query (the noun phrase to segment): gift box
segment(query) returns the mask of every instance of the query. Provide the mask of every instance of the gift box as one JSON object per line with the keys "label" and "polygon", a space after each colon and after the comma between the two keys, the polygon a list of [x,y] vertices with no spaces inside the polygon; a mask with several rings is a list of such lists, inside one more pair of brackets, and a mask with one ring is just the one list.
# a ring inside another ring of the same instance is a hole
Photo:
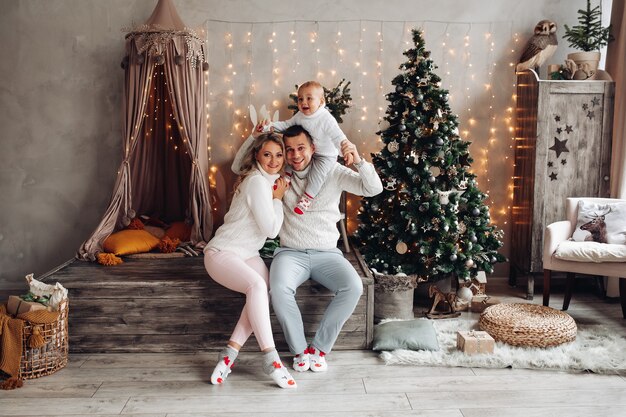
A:
{"label": "gift box", "polygon": [[36,302],[25,301],[21,298],[17,296],[9,296],[7,304],[7,313],[14,316],[20,314],[27,312],[38,310],[46,309],[46,306],[40,303]]}
{"label": "gift box", "polygon": [[501,300],[495,297],[484,295],[477,295],[472,297],[470,307],[470,312],[481,313],[489,306],[501,303]]}
{"label": "gift box", "polygon": [[493,353],[495,341],[486,331],[457,331],[457,349],[462,351],[467,354]]}

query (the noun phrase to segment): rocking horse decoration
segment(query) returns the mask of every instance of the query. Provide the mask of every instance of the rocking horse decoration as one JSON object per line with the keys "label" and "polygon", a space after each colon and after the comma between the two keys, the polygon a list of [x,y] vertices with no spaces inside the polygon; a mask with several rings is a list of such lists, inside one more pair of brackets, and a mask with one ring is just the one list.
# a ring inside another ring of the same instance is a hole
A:
{"label": "rocking horse decoration", "polygon": [[[456,305],[458,296],[454,293],[444,293],[435,285],[431,285],[429,288],[429,297],[434,299],[433,300],[430,310],[425,315],[430,319],[437,319],[452,318],[460,316],[461,312],[457,310]],[[442,304],[443,309],[437,310],[437,309],[440,304]]]}

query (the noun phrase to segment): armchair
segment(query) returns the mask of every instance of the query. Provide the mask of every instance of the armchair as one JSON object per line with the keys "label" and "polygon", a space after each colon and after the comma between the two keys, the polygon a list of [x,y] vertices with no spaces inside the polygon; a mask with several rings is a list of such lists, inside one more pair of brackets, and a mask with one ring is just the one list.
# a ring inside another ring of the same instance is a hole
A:
{"label": "armchair", "polygon": [[[563,310],[567,310],[571,299],[573,283],[576,274],[583,274],[620,277],[619,282],[620,300],[623,315],[626,319],[626,256],[621,247],[626,245],[609,245],[601,243],[597,245],[607,245],[607,248],[618,247],[618,254],[610,254],[611,262],[603,262],[601,258],[592,261],[581,259],[581,261],[559,259],[557,252],[560,244],[569,240],[577,226],[578,212],[578,202],[583,199],[585,203],[602,204],[626,203],[626,200],[606,198],[566,198],[566,212],[567,220],[559,221],[548,225],[545,231],[543,254],[544,282],[543,291],[543,306],[549,306],[551,276],[553,271],[567,272],[567,278],[563,306]],[[573,245],[585,245],[586,242],[572,242]]]}

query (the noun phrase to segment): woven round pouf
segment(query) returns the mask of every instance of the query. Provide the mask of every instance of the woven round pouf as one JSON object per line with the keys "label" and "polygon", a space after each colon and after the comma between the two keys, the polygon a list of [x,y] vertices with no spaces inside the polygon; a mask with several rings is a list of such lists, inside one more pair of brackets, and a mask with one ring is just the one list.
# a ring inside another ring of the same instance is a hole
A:
{"label": "woven round pouf", "polygon": [[548,347],[555,346],[576,340],[577,327],[573,318],[564,312],[548,307],[530,304],[514,303],[503,303],[487,307],[481,315],[479,321],[480,328],[490,334],[494,339],[511,345],[529,347]]}

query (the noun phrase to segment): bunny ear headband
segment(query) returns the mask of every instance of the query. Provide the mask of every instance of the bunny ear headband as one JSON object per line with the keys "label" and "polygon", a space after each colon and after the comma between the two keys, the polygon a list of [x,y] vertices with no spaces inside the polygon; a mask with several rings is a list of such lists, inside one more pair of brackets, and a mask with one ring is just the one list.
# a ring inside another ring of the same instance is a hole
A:
{"label": "bunny ear headband", "polygon": [[273,116],[271,119],[268,111],[265,105],[262,105],[258,113],[258,116],[260,116],[260,120],[257,116],[257,111],[252,103],[249,107],[250,111],[250,119],[254,127],[259,121],[264,120],[270,120],[274,122],[278,121],[279,115],[278,109],[275,111]]}

